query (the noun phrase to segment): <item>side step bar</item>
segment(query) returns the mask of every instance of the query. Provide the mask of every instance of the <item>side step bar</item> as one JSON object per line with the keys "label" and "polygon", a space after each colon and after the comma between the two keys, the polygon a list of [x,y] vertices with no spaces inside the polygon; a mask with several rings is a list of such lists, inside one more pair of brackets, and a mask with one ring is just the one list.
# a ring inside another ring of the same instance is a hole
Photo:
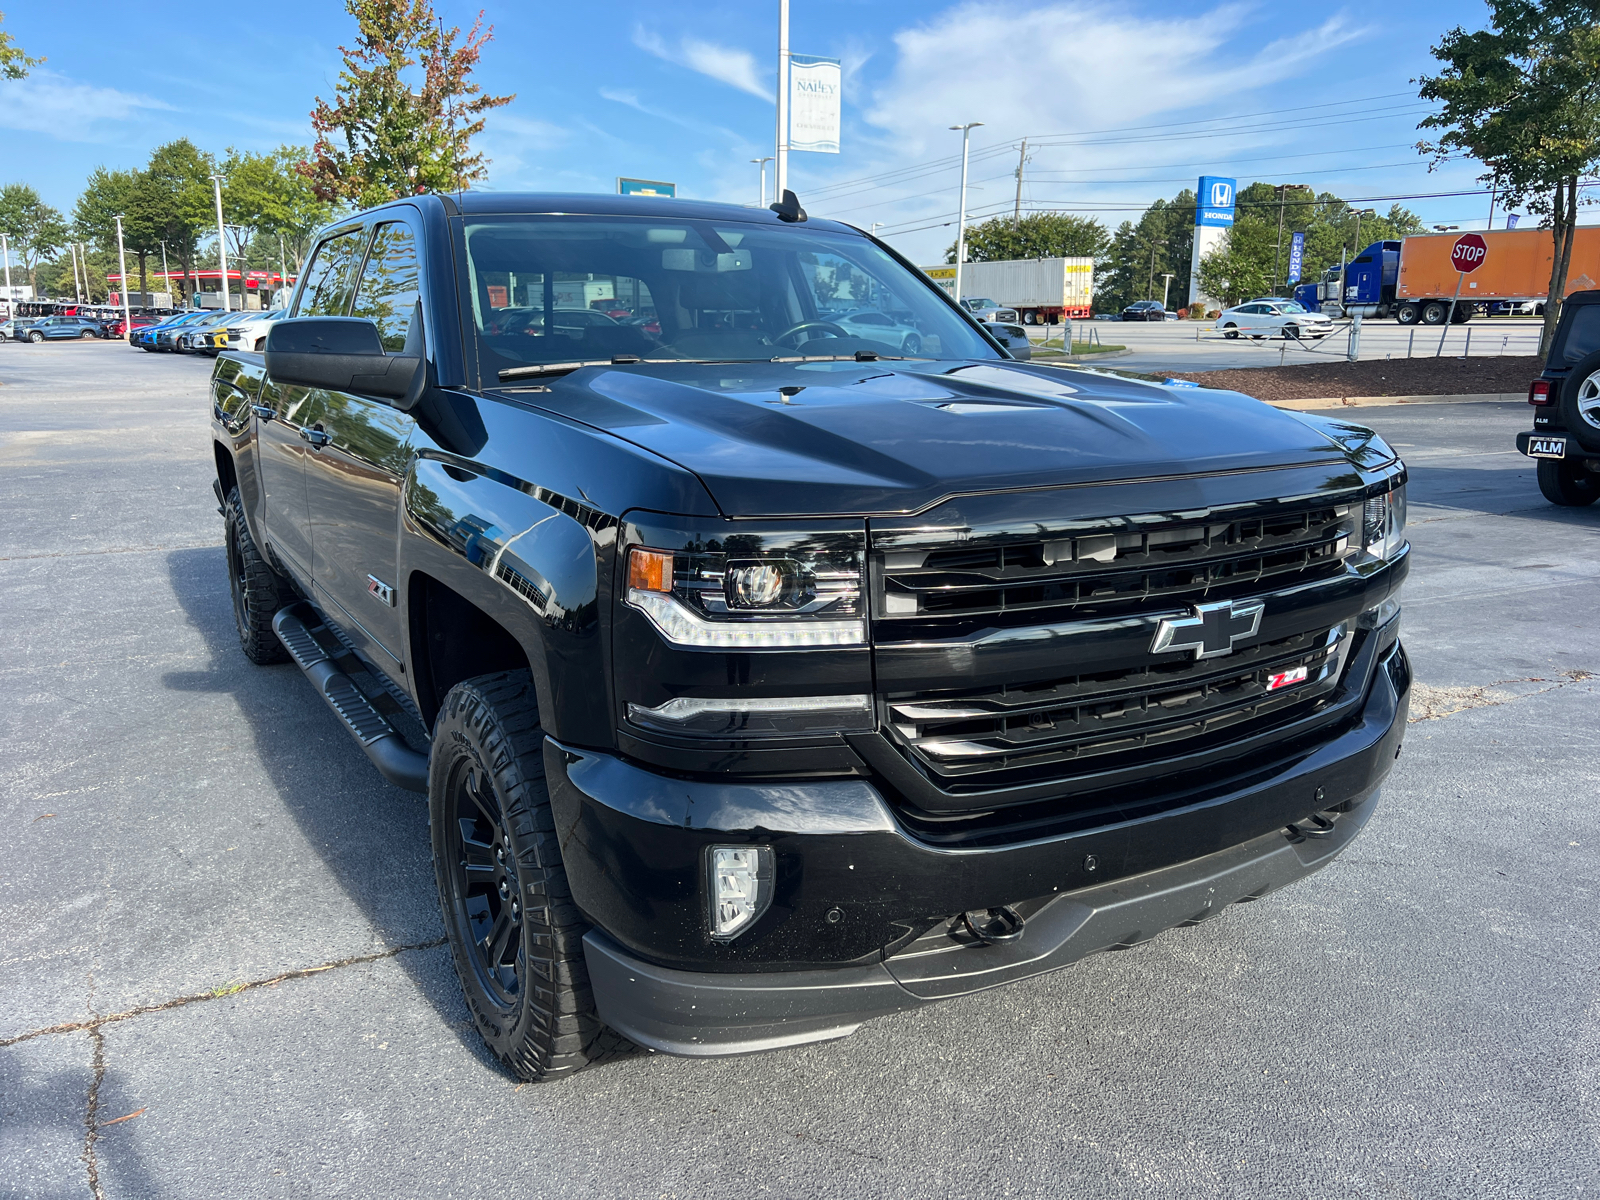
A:
{"label": "side step bar", "polygon": [[297,610],[301,605],[292,605],[277,611],[272,623],[274,631],[300,669],[336,713],[382,775],[391,782],[410,791],[426,793],[428,789],[429,758],[414,751],[347,674],[340,670]]}

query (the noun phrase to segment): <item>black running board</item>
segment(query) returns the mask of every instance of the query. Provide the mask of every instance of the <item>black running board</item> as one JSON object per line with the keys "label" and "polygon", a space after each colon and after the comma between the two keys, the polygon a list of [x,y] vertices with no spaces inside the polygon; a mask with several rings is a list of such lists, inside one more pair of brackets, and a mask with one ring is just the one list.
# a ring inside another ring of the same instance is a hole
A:
{"label": "black running board", "polygon": [[302,617],[300,604],[282,608],[273,618],[273,630],[301,670],[333,710],[381,774],[391,782],[410,791],[426,793],[428,788],[429,757],[415,752],[347,674],[339,669]]}

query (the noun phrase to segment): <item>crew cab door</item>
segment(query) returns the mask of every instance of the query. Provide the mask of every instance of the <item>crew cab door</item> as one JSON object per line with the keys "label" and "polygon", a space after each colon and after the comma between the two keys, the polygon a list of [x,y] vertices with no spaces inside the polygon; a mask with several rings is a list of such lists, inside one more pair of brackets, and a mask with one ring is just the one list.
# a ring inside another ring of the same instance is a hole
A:
{"label": "crew cab door", "polygon": [[[258,452],[267,540],[276,554],[304,588],[311,584],[313,561],[311,531],[306,489],[305,462],[318,435],[313,427],[325,405],[326,392],[278,383],[268,377],[256,402]],[[319,245],[307,270],[307,282],[294,316],[342,315],[346,314],[367,241],[366,230],[357,229],[337,235]]]}
{"label": "crew cab door", "polygon": [[[366,657],[388,673],[404,672],[397,573],[401,494],[407,471],[414,420],[380,399],[346,392],[323,392],[310,424],[317,437],[306,458],[306,487],[313,551],[312,580],[319,604]],[[412,330],[420,292],[415,231],[403,222],[389,221],[376,226],[348,315],[375,321],[387,352],[405,352],[410,337],[419,352],[421,329]]]}

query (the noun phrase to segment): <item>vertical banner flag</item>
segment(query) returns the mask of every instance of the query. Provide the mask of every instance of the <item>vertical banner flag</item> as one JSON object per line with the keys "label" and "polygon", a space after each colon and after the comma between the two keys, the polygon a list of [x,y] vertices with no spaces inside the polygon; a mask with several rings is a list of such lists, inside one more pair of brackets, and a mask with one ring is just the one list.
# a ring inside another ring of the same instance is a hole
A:
{"label": "vertical banner flag", "polygon": [[1514,213],[1510,213],[1507,217],[1507,222],[1506,226],[1507,230],[1516,228],[1520,219],[1520,214]]}
{"label": "vertical banner flag", "polygon": [[1290,249],[1287,282],[1292,284],[1298,282],[1301,277],[1305,242],[1305,233],[1296,231],[1293,235]]}
{"label": "vertical banner flag", "polygon": [[838,154],[840,149],[842,74],[839,60],[792,54],[790,61],[790,150]]}

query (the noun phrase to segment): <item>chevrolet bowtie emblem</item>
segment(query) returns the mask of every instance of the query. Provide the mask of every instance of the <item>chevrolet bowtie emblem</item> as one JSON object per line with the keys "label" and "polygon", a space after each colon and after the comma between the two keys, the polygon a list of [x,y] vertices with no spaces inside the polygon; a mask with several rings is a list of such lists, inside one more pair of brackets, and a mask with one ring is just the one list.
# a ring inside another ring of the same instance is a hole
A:
{"label": "chevrolet bowtie emblem", "polygon": [[1238,602],[1223,601],[1195,606],[1195,615],[1177,618],[1164,618],[1159,623],[1151,645],[1151,653],[1194,651],[1198,660],[1230,654],[1238,640],[1255,636],[1259,629],[1264,607],[1260,600]]}

